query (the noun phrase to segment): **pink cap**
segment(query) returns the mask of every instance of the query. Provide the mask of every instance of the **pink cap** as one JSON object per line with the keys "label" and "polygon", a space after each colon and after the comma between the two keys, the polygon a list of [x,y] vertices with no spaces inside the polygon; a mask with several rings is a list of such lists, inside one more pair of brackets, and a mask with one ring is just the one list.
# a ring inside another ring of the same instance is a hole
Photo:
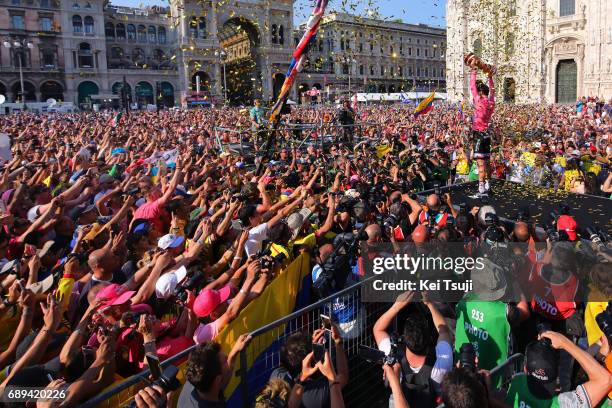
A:
{"label": "pink cap", "polygon": [[359,181],[359,176],[357,175],[353,175],[350,177],[350,181]]}
{"label": "pink cap", "polygon": [[121,305],[127,302],[137,291],[123,291],[122,285],[114,284],[110,284],[102,289],[97,293],[96,298],[103,298],[107,300],[101,306],[108,306]]}
{"label": "pink cap", "polygon": [[219,290],[206,289],[202,290],[194,301],[193,310],[197,317],[207,317],[223,302],[227,301],[231,293],[231,287],[227,285]]}

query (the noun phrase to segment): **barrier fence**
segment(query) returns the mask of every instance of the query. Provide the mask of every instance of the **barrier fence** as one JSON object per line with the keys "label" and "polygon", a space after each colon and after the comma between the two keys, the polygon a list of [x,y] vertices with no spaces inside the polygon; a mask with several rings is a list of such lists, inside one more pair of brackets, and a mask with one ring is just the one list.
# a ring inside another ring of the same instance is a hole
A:
{"label": "barrier fence", "polygon": [[[332,143],[340,145],[352,143],[356,143],[364,139],[367,132],[363,129],[370,128],[376,128],[374,141],[380,139],[381,131],[381,124],[374,122],[358,122],[352,125],[345,125],[334,123],[321,122],[319,123],[285,124],[281,124],[277,131],[281,134],[288,131],[294,136],[287,141],[299,147],[305,144],[319,145],[321,147]],[[258,131],[254,131],[249,127],[237,128],[213,127],[215,141],[219,149],[224,151],[229,148],[242,154],[255,152],[256,148],[255,144],[262,145],[266,138],[268,129],[264,128]],[[220,137],[221,133],[230,134],[230,142],[224,142]],[[349,142],[348,137],[349,132],[353,140]],[[312,135],[316,132],[316,136]]]}

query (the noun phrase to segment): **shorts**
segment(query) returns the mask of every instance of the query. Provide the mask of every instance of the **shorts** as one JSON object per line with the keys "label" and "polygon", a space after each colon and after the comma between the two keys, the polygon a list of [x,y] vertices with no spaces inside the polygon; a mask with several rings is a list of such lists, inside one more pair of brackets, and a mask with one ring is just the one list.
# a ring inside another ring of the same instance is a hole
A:
{"label": "shorts", "polygon": [[488,159],[491,155],[491,138],[489,134],[485,132],[473,131],[474,145],[474,158],[479,159]]}

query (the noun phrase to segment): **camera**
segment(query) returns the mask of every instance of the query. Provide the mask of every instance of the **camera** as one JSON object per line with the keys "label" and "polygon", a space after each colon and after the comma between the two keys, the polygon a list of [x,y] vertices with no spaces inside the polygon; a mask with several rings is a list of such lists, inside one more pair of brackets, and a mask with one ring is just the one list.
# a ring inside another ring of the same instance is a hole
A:
{"label": "camera", "polygon": [[473,343],[465,343],[460,346],[459,360],[460,366],[463,367],[468,368],[475,371],[477,367],[476,364],[476,352]]}
{"label": "camera", "polygon": [[88,259],[88,255],[85,253],[71,253],[67,255],[67,261],[68,261],[73,258],[77,258],[78,261],[80,265],[82,265],[86,264]]}
{"label": "camera", "polygon": [[204,274],[200,273],[196,273],[188,279],[184,285],[179,285],[176,290],[175,298],[179,301],[183,303],[187,301],[188,294],[187,292],[188,290],[192,291],[200,287],[200,285],[204,278]]}
{"label": "camera", "polygon": [[399,219],[395,214],[391,214],[386,218],[384,219],[383,224],[386,230],[397,227],[399,224]]}
{"label": "camera", "polygon": [[589,237],[588,239],[593,242],[597,246],[599,250],[605,250],[606,246],[605,242],[607,241],[605,234],[602,234],[602,231],[597,229],[593,227],[588,227],[587,226],[586,231]]}
{"label": "camera", "polygon": [[369,362],[381,365],[387,364],[388,365],[393,365],[402,360],[402,353],[404,349],[403,344],[403,337],[394,334],[390,336],[391,349],[388,355],[383,352],[383,351],[360,344],[358,353],[359,357]]}
{"label": "camera", "polygon": [[[162,373],[159,360],[156,356],[149,354],[145,355],[151,374],[154,380],[148,385],[153,386],[158,385],[166,393],[177,390],[181,385],[177,378],[179,370],[176,366],[170,365],[163,370]],[[131,408],[136,407],[136,403],[133,399],[128,406]]]}

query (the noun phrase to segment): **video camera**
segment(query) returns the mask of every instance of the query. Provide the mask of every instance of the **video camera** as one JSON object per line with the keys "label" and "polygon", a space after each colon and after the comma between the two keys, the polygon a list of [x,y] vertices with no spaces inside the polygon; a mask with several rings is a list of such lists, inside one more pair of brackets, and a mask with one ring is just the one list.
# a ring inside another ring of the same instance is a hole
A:
{"label": "video camera", "polygon": [[401,361],[405,347],[402,337],[395,334],[390,337],[391,349],[389,354],[385,354],[383,351],[360,344],[358,353],[359,357],[371,363],[382,365],[393,365]]}
{"label": "video camera", "polygon": [[342,289],[351,270],[351,266],[356,260],[357,243],[368,239],[367,233],[364,231],[365,225],[357,234],[349,233],[338,234],[334,239],[333,244],[334,250],[320,267],[322,272],[313,284],[313,288],[318,297],[322,299],[327,297],[337,291]]}
{"label": "video camera", "polygon": [[475,371],[477,370],[476,359],[476,352],[473,343],[465,343],[460,346],[459,361],[460,367],[464,367],[469,369]]}
{"label": "video camera", "polygon": [[606,249],[606,243],[609,239],[608,235],[603,229],[596,227],[587,227],[586,230],[588,237],[588,239],[594,243],[602,251]]}

